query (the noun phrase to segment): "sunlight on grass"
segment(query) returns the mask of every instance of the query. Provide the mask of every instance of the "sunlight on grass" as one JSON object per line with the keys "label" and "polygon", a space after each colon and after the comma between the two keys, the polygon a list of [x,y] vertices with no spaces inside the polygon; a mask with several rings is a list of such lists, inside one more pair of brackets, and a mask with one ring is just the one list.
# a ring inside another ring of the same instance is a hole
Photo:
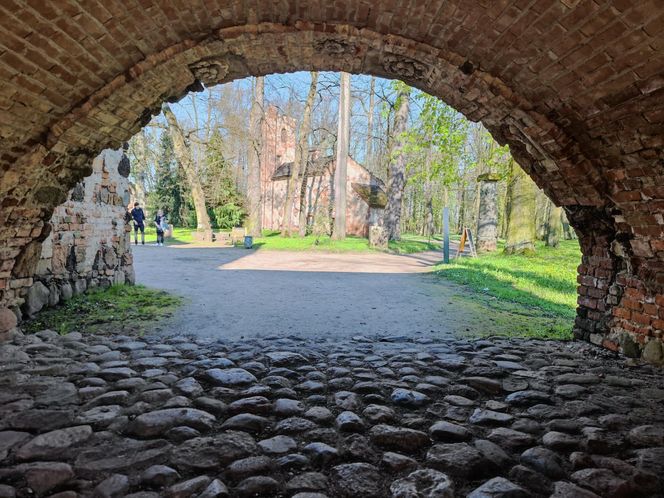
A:
{"label": "sunlight on grass", "polygon": [[[172,236],[165,239],[165,245],[176,244],[188,244],[193,243],[193,233],[196,229],[184,228],[174,228]],[[145,232],[146,244],[155,244],[157,239],[156,228],[154,227],[146,227]],[[133,233],[132,235],[132,243],[133,241]]]}
{"label": "sunlight on grass", "polygon": [[270,231],[265,230],[262,237],[254,239],[254,247],[261,249],[275,250],[304,251],[349,252],[363,252],[372,251],[369,247],[367,239],[359,237],[350,236],[343,240],[334,240],[327,236],[318,237],[311,235],[303,237],[282,237],[279,231]]}
{"label": "sunlight on grass", "polygon": [[[367,252],[376,250],[369,247],[368,239],[362,237],[350,236],[343,240],[333,240],[330,236],[282,237],[279,231],[271,230],[263,230],[263,236],[254,240],[254,248],[266,250],[303,251],[318,251],[338,253],[351,252]],[[410,254],[424,251],[441,250],[441,241],[439,236],[430,238],[405,233],[400,241],[390,241],[388,246],[389,252],[400,254]],[[197,244],[193,239],[194,229],[186,228],[175,228],[172,237],[166,239],[166,245],[187,244]],[[156,230],[152,227],[146,227],[146,244],[152,244],[156,242]],[[457,235],[453,235],[452,240],[458,239]]]}
{"label": "sunlight on grass", "polygon": [[61,334],[77,331],[84,333],[105,331],[142,333],[146,328],[171,315],[181,303],[181,298],[162,291],[147,288],[140,285],[115,285],[105,289],[95,289],[74,297],[59,307],[42,311],[35,320],[25,323],[25,332],[35,332],[45,329],[52,329]]}
{"label": "sunlight on grass", "polygon": [[562,241],[560,247],[556,249],[545,247],[542,243],[538,243],[536,253],[531,256],[517,256],[505,255],[502,251],[502,245],[496,253],[482,255],[477,258],[463,258],[448,265],[437,265],[436,272],[439,276],[467,286],[481,295],[499,302],[493,306],[510,303],[528,309],[540,316],[560,320],[565,326],[555,326],[555,330],[561,330],[565,338],[569,337],[576,307],[576,269],[580,262],[581,254],[577,240]]}

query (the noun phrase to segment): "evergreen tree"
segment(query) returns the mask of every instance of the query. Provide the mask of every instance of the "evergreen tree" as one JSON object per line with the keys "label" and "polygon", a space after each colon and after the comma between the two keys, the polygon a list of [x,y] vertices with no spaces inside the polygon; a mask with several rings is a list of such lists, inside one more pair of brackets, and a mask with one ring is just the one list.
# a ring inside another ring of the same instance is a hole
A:
{"label": "evergreen tree", "polygon": [[158,209],[162,209],[172,225],[177,226],[188,226],[188,208],[186,200],[186,192],[182,186],[186,185],[178,164],[174,156],[173,143],[168,133],[161,133],[155,168],[155,182],[154,189],[148,196],[148,206],[149,216],[153,216]]}
{"label": "evergreen tree", "polygon": [[224,158],[223,149],[223,138],[219,129],[215,129],[205,150],[206,176],[203,186],[209,213],[213,223],[217,228],[228,229],[240,226],[246,214],[245,210],[246,200],[240,191],[238,187],[232,165]]}

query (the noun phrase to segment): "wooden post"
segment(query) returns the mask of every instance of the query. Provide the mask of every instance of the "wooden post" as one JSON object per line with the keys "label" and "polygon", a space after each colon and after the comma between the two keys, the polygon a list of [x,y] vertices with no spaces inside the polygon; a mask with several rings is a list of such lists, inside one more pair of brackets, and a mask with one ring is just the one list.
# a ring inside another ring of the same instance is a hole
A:
{"label": "wooden post", "polygon": [[449,264],[449,208],[444,206],[443,211],[443,261],[445,264]]}

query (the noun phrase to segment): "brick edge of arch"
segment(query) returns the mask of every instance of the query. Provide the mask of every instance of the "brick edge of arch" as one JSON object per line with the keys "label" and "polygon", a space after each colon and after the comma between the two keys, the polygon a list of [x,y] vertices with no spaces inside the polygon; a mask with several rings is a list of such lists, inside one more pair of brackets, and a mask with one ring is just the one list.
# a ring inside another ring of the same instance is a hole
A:
{"label": "brick edge of arch", "polygon": [[[0,184],[6,214],[0,220],[9,250],[2,259],[3,268],[9,268],[0,304],[10,307],[20,302],[27,289],[12,286],[10,281],[27,277],[34,271],[35,255],[49,231],[48,219],[54,208],[65,200],[68,190],[89,173],[92,160],[104,148],[116,148],[145,125],[165,101],[177,100],[189,91],[247,76],[308,69],[342,70],[399,79],[439,97],[474,121],[482,121],[499,143],[508,143],[516,160],[558,205],[562,205],[579,235],[583,256],[579,271],[579,305],[574,330],[576,336],[615,350],[640,353],[651,340],[661,341],[664,327],[664,267],[656,251],[663,250],[660,237],[634,234],[622,204],[646,201],[640,194],[617,191],[602,173],[602,161],[593,160],[596,146],[573,137],[499,79],[482,70],[481,62],[467,60],[453,51],[444,51],[416,41],[343,24],[298,22],[293,25],[265,23],[219,29],[196,39],[187,39],[148,56],[108,82],[35,137],[27,137],[23,144],[12,144],[18,153],[11,169]],[[29,236],[15,236],[28,225],[34,227]]]}

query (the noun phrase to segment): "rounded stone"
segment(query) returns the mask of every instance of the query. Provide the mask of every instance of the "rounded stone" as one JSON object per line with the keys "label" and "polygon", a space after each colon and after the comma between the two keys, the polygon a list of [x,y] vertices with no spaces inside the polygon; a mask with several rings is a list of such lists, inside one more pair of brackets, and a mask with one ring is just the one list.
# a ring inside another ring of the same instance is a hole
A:
{"label": "rounded stone", "polygon": [[297,448],[297,443],[293,438],[282,435],[278,435],[271,438],[263,440],[258,442],[258,445],[264,453],[275,455],[276,454],[283,454],[288,453]]}
{"label": "rounded stone", "polygon": [[370,498],[385,496],[382,490],[384,481],[377,468],[372,465],[365,463],[350,463],[336,466],[332,468],[331,477],[333,486],[339,496],[345,498],[355,498],[359,497]]}
{"label": "rounded stone", "polygon": [[453,483],[447,475],[441,472],[431,469],[422,469],[411,473],[406,477],[395,481],[390,485],[390,490],[392,498],[413,498],[417,497],[454,498],[455,494]]}

